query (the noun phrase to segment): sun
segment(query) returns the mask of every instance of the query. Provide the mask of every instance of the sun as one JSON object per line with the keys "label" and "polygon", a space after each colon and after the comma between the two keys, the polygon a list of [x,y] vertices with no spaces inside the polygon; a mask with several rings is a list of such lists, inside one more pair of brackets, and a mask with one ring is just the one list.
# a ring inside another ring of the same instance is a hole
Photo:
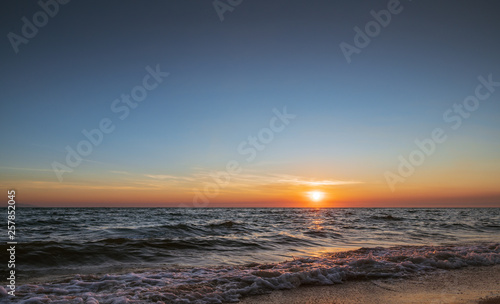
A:
{"label": "sun", "polygon": [[309,198],[313,201],[315,202],[319,202],[319,201],[323,200],[324,196],[325,196],[324,192],[318,191],[311,191],[307,193]]}

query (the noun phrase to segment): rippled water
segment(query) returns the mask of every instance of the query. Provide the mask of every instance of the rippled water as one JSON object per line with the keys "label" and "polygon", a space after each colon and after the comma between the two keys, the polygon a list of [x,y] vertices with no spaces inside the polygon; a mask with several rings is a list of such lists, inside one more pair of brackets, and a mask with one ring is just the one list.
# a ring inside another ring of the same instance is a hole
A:
{"label": "rippled water", "polygon": [[182,266],[237,265],[254,262],[279,262],[296,257],[319,256],[326,252],[381,246],[418,245],[444,245],[500,241],[500,209],[271,209],[211,208],[207,209],[156,208],[22,208],[17,213],[17,233],[21,276],[34,277],[45,274],[48,268],[54,273],[80,273],[103,268],[146,267],[175,264]]}
{"label": "rippled water", "polygon": [[[335,284],[348,280],[367,280],[379,278],[402,278],[436,270],[500,264],[500,209],[236,209],[117,208],[22,208],[16,211],[16,237],[19,242],[16,248],[16,265],[17,285],[15,299],[6,294],[5,283],[0,286],[0,303],[194,303],[199,304],[236,302],[244,296],[265,293],[274,290],[294,288],[304,284]],[[7,252],[3,241],[0,252]]]}

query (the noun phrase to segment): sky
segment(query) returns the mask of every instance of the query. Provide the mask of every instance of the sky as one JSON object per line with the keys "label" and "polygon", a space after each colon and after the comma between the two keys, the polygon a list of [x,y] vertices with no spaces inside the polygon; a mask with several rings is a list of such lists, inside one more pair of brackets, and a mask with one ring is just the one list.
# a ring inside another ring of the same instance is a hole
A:
{"label": "sky", "polygon": [[8,1],[1,3],[0,82],[1,123],[0,176],[1,190],[15,189],[18,203],[40,206],[288,207],[500,207],[500,18],[500,4],[496,1],[270,1],[258,0],[174,1]]}

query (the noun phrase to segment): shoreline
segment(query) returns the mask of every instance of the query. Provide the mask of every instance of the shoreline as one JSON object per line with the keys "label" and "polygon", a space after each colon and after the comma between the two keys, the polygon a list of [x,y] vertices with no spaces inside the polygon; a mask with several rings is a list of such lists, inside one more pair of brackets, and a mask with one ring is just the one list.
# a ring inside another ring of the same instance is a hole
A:
{"label": "shoreline", "polygon": [[340,284],[324,286],[302,286],[295,289],[274,291],[270,294],[245,297],[241,299],[240,304],[257,304],[261,303],[278,304],[301,304],[305,303],[316,304],[344,304],[367,303],[373,304],[380,303],[388,304],[427,303],[480,304],[500,304],[500,265],[492,266],[473,266],[455,270],[438,271],[404,279],[383,279],[364,281],[350,281]]}

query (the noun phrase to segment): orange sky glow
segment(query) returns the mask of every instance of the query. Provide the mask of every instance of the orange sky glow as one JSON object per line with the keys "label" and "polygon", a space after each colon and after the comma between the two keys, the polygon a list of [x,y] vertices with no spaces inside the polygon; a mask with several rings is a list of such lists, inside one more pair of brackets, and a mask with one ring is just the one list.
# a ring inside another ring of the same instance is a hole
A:
{"label": "orange sky glow", "polygon": [[[119,172],[110,176],[92,177],[91,182],[77,178],[61,183],[54,181],[32,181],[19,179],[13,186],[17,193],[18,202],[36,206],[59,207],[86,206],[99,207],[283,207],[328,208],[369,207],[499,207],[500,192],[492,181],[450,179],[449,184],[441,184],[423,174],[406,183],[400,184],[395,192],[391,192],[386,183],[380,180],[358,180],[350,179],[338,180],[322,178],[318,179],[293,175],[249,173],[243,173],[232,176],[230,180],[219,179],[217,184],[210,174],[201,173],[193,177],[181,177],[162,175],[142,175]],[[321,193],[320,199],[313,199],[311,192]]]}

